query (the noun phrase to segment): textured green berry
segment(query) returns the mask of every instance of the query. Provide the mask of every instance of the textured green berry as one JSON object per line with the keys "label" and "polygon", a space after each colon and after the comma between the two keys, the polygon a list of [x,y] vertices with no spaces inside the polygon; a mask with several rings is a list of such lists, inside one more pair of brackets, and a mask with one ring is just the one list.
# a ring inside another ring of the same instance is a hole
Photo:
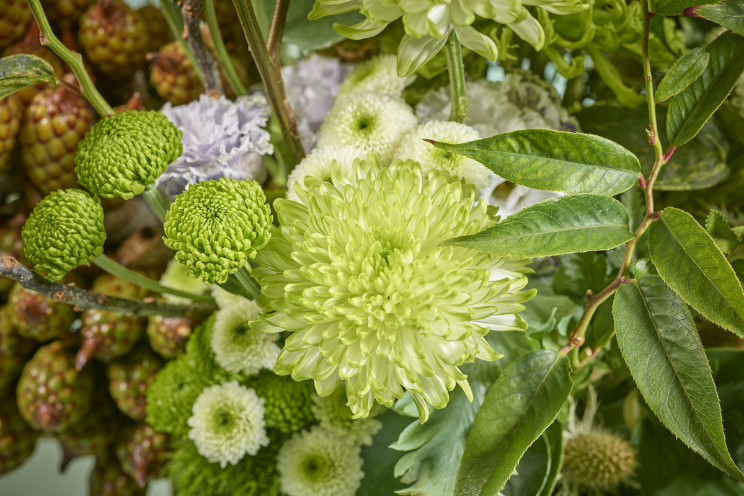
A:
{"label": "textured green berry", "polygon": [[164,364],[164,360],[150,349],[146,344],[142,343],[139,347],[129,354],[108,364],[107,373],[109,380],[109,391],[121,411],[132,419],[139,420],[144,420],[146,416],[146,390]]}
{"label": "textured green berry", "polygon": [[81,371],[75,370],[75,356],[62,342],[56,341],[39,349],[32,359],[26,363],[17,387],[17,399],[19,408],[24,419],[36,429],[54,432],[59,432],[73,425],[84,417],[90,409],[94,382],[94,376],[91,368],[86,368]]}
{"label": "textured green berry", "polygon": [[0,475],[12,471],[22,463],[33,453],[38,433],[22,418],[15,401],[10,399],[0,401]]}
{"label": "textured green berry", "polygon": [[48,271],[47,278],[53,281],[61,280],[67,272],[80,265],[87,265],[102,253],[106,235],[103,222],[104,213],[99,200],[90,197],[86,192],[74,189],[53,192],[47,196],[36,206],[23,227],[22,235],[25,246],[25,256],[36,265],[35,270]]}
{"label": "textured green berry", "polygon": [[4,306],[0,308],[0,403],[13,390],[16,380],[20,374],[24,364],[29,355],[34,351],[36,344],[33,340],[20,336],[12,322],[8,306]]}
{"label": "textured green berry", "polygon": [[167,434],[155,431],[152,427],[146,424],[135,424],[123,430],[119,436],[115,448],[117,457],[121,463],[122,469],[138,483],[140,487],[144,487],[148,481],[162,477],[164,466],[168,458],[169,438]]}
{"label": "textured green berry", "polygon": [[80,184],[92,192],[104,198],[121,197],[127,200],[143,192],[147,186],[154,183],[172,161],[181,156],[183,150],[181,142],[182,132],[160,112],[129,110],[104,119],[93,127],[80,144],[75,160],[75,168]]}
{"label": "textured green berry", "polygon": [[193,324],[191,319],[178,317],[150,316],[148,320],[147,333],[150,344],[154,351],[155,351],[165,358],[169,359],[175,357],[183,352],[187,341],[192,331]]}
{"label": "textured green berry", "polygon": [[259,184],[254,181],[242,181],[226,178],[195,183],[179,195],[168,211],[164,228],[166,236],[164,240],[167,246],[177,251],[176,260],[186,266],[194,277],[200,277],[205,284],[224,283],[228,276],[246,265],[248,259],[256,256],[257,252],[267,244],[271,236],[270,229],[272,218],[264,193]]}
{"label": "textured green berry", "polygon": [[284,433],[297,432],[316,420],[311,409],[313,404],[311,399],[314,389],[312,381],[298,382],[287,376],[279,376],[269,370],[262,370],[257,376],[252,378],[246,383],[247,387],[255,389],[257,395],[265,400],[264,405],[265,410],[264,419],[267,428],[275,428]]}
{"label": "textured green berry", "polygon": [[584,488],[598,490],[606,490],[614,488],[632,476],[637,463],[634,451],[628,441],[609,431],[597,429],[586,430],[574,434],[565,441],[565,451],[563,463],[563,476],[569,484],[576,484]]}
{"label": "textured green berry", "polygon": [[95,465],[90,478],[90,496],[145,496],[147,491],[146,487],[141,487],[128,475],[123,470],[119,461],[113,451],[111,450],[103,456],[97,456]]}
{"label": "textured green berry", "polygon": [[20,336],[40,342],[46,342],[51,340],[68,336],[68,329],[75,319],[76,315],[73,307],[67,304],[55,302],[51,299],[39,293],[24,288],[16,283],[9,294],[9,304],[8,309],[11,322]]}

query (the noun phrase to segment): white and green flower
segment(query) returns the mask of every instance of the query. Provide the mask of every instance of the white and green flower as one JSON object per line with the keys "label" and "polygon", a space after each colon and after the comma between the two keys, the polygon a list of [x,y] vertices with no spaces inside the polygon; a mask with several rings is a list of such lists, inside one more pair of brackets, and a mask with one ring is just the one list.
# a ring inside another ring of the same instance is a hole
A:
{"label": "white and green flower", "polygon": [[360,447],[341,435],[314,426],[311,430],[296,433],[282,445],[277,458],[277,468],[279,472],[282,492],[290,496],[354,496],[364,475]]}
{"label": "white and green flower", "polygon": [[205,388],[196,400],[193,407],[193,415],[187,420],[191,429],[187,435],[195,444],[199,453],[213,463],[219,463],[223,469],[229,461],[233,466],[245,455],[255,455],[262,446],[267,446],[269,442],[264,426],[264,400],[256,395],[255,391],[240,385],[235,381]]}
{"label": "white and green flower", "polygon": [[440,149],[423,140],[428,139],[453,144],[465,143],[479,139],[479,132],[464,124],[446,121],[431,121],[419,126],[404,139],[394,155],[394,160],[411,160],[416,161],[421,165],[423,174],[425,178],[434,170],[441,170],[458,177],[475,186],[479,190],[487,186],[492,172],[484,166],[475,160]]}
{"label": "white and green flower", "polygon": [[250,322],[256,319],[260,311],[255,302],[245,299],[237,303],[220,309],[216,314],[211,341],[211,345],[216,360],[221,367],[230,372],[243,372],[249,375],[257,374],[262,368],[271,368],[275,363],[280,350],[276,344],[278,336],[259,333],[250,328]]}
{"label": "white and green flower", "polygon": [[344,95],[359,91],[367,91],[384,93],[396,97],[401,97],[404,89],[415,80],[416,76],[399,77],[396,70],[396,55],[382,54],[374,57],[369,60],[358,65],[344,80],[340,87],[339,94]]}
{"label": "white and green flower", "polygon": [[515,260],[454,246],[442,246],[450,238],[474,234],[495,223],[483,200],[473,206],[477,190],[440,171],[433,171],[425,184],[419,164],[412,162],[396,162],[386,169],[374,157],[354,163],[356,185],[342,177],[333,177],[333,185],[313,177],[294,188],[302,204],[279,199],[274,204],[282,227],[274,228],[270,244],[257,255],[261,266],[253,272],[263,287],[258,303],[266,313],[250,325],[257,331],[271,333],[291,331],[273,371],[300,380],[314,379],[318,395],[329,396],[343,380],[354,419],[368,416],[375,401],[388,407],[408,389],[416,402],[422,422],[428,418],[428,403],[439,409],[447,406],[449,394],[458,384],[470,397],[471,393],[467,378],[457,367],[476,358],[492,361],[500,357],[484,338],[492,330],[525,330],[525,321],[517,315],[534,292],[524,292],[528,260]]}
{"label": "white and green flower", "polygon": [[347,38],[359,40],[377,35],[390,23],[402,17],[405,30],[405,34],[398,48],[397,73],[402,77],[410,75],[438,53],[453,30],[462,45],[493,61],[498,58],[498,49],[493,40],[471,26],[477,16],[509,26],[516,34],[540,51],[545,43],[545,34],[541,25],[524,6],[533,5],[554,14],[572,14],[586,9],[589,5],[577,0],[316,0],[314,7],[308,18],[312,20],[326,16],[359,10],[367,19],[353,26],[334,25],[335,32]]}
{"label": "white and green flower", "polygon": [[370,417],[354,419],[352,411],[347,405],[347,397],[343,388],[338,387],[331,395],[324,397],[313,394],[312,399],[313,403],[312,412],[322,428],[338,434],[351,440],[357,444],[366,445],[372,445],[372,438],[382,427],[382,422]]}
{"label": "white and green flower", "polygon": [[333,146],[351,146],[366,155],[375,154],[385,165],[390,163],[395,150],[404,136],[408,134],[417,124],[417,119],[413,113],[413,109],[402,100],[382,93],[368,92],[354,92],[353,95],[337,99],[336,103],[325,119],[320,129],[317,145],[318,148]]}
{"label": "white and green flower", "polygon": [[334,175],[343,177],[351,181],[354,181],[352,165],[355,159],[366,159],[366,153],[352,146],[328,146],[315,149],[302,160],[293,170],[288,177],[286,199],[294,201],[300,201],[294,190],[295,183],[302,184],[307,176],[315,177],[325,181],[331,182]]}
{"label": "white and green flower", "polygon": [[[200,278],[197,278],[189,274],[188,268],[174,259],[171,259],[160,279],[160,283],[167,287],[199,295],[204,294],[209,287],[203,284]],[[167,302],[178,304],[190,304],[191,300],[181,297],[170,295],[163,295]]]}

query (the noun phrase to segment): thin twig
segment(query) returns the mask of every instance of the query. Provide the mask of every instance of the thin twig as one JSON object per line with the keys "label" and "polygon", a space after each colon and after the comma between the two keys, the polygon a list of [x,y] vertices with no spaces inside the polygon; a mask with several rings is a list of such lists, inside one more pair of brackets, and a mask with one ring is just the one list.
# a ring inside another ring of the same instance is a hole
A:
{"label": "thin twig", "polygon": [[283,80],[279,69],[273,62],[268,52],[251,0],[233,0],[247,41],[265,88],[269,100],[282,133],[289,154],[296,166],[304,157],[305,153],[297,129],[295,117],[285,93]]}
{"label": "thin twig", "polygon": [[201,34],[200,25],[202,13],[202,5],[201,0],[183,0],[181,6],[184,22],[184,26],[182,38],[186,41],[193,53],[203,75],[204,88],[207,95],[215,97],[224,95],[224,91],[221,83],[219,65],[216,59],[209,50]]}
{"label": "thin twig", "polygon": [[268,53],[278,70],[280,70],[280,59],[281,45],[289,7],[290,0],[277,0],[270,27],[267,44],[268,46]]}
{"label": "thin twig", "polygon": [[648,0],[642,0],[643,22],[642,51],[643,65],[649,116],[649,125],[648,136],[655,153],[655,158],[652,170],[646,182],[642,177],[639,181],[641,188],[645,190],[646,214],[643,220],[634,233],[633,238],[626,243],[625,252],[621,266],[615,279],[595,297],[589,290],[587,294],[587,304],[577,326],[572,332],[569,338],[569,343],[561,352],[566,352],[571,348],[581,346],[584,342],[584,336],[588,326],[597,308],[617,291],[622,284],[634,281],[626,278],[635,250],[636,244],[651,224],[660,217],[660,212],[654,212],[653,187],[661,169],[673,152],[671,148],[665,157],[659,136],[655,105],[653,82],[649,53],[649,44],[650,24],[652,16],[648,9]]}
{"label": "thin twig", "polygon": [[185,305],[172,304],[154,301],[127,299],[92,292],[72,286],[52,282],[34,273],[11,256],[5,256],[0,263],[0,275],[16,281],[25,288],[47,296],[56,302],[69,304],[84,309],[91,309],[104,310],[138,316],[160,315],[167,317],[184,317],[192,319],[204,319],[217,309],[215,305],[200,303]]}
{"label": "thin twig", "polygon": [[191,64],[199,79],[203,82],[203,75],[200,67],[191,49],[186,41],[181,37],[183,30],[183,16],[179,8],[174,4],[173,0],[160,0],[161,11],[165,18],[172,36],[181,46]]}
{"label": "thin twig", "polygon": [[230,58],[220,32],[213,0],[203,0],[203,5],[206,19],[213,45],[217,54],[218,59],[229,85],[237,96],[246,96],[248,92],[240,79]]}

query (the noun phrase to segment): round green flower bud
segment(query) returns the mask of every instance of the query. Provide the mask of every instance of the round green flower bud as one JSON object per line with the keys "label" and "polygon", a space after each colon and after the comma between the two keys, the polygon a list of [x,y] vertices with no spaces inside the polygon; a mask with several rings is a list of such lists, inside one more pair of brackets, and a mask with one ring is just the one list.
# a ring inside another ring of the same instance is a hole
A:
{"label": "round green flower bud", "polygon": [[274,428],[284,433],[290,433],[298,431],[304,428],[315,420],[312,410],[313,403],[311,397],[315,391],[311,381],[297,382],[289,377],[279,376],[269,370],[262,370],[257,377],[249,379],[246,383],[247,387],[255,389],[257,395],[265,400],[264,405],[264,420],[267,428]]}
{"label": "round green flower bud", "polygon": [[228,276],[246,265],[248,258],[254,258],[259,250],[267,244],[271,236],[272,216],[262,189],[255,181],[242,181],[226,178],[205,181],[194,184],[178,196],[168,211],[164,228],[166,236],[164,240],[167,246],[177,251],[176,260],[186,266],[194,277],[200,277],[205,284],[225,283]]}
{"label": "round green flower bud", "polygon": [[166,170],[167,166],[181,156],[183,150],[181,142],[182,132],[168,120],[166,116],[156,111],[126,111],[104,119],[97,123],[79,144],[78,152],[75,157],[76,171],[80,184],[92,192],[102,197],[109,198],[121,197],[127,200],[143,192],[148,185],[153,184],[160,175]]}
{"label": "round green flower bud", "polygon": [[61,280],[66,273],[79,265],[87,265],[102,253],[106,235],[103,222],[104,214],[99,200],[91,198],[86,192],[76,189],[54,191],[47,196],[36,206],[23,227],[22,236],[25,246],[25,256],[36,265],[36,270],[48,271],[47,278],[53,281]]}
{"label": "round green flower bud", "polygon": [[602,429],[593,428],[572,434],[565,442],[565,451],[562,472],[567,483],[574,484],[586,489],[607,490],[614,488],[632,476],[637,464],[635,453],[628,441],[613,433]]}
{"label": "round green flower bud", "polygon": [[182,354],[159,371],[155,379],[147,388],[146,422],[158,431],[185,437],[190,429],[187,422],[192,413],[194,403],[205,387],[211,385],[209,381],[200,376],[191,366],[189,358]]}

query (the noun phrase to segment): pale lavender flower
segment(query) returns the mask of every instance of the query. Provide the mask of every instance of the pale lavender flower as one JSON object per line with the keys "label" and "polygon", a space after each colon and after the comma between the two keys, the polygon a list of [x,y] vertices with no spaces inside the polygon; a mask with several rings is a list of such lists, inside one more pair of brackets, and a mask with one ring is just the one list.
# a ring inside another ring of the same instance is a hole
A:
{"label": "pale lavender flower", "polygon": [[283,67],[282,71],[285,87],[285,92],[296,117],[298,129],[305,151],[309,152],[315,147],[320,127],[325,117],[332,107],[338,94],[341,84],[348,73],[353,69],[354,65],[341,63],[338,58],[327,58],[315,54],[293,65]]}
{"label": "pale lavender flower", "polygon": [[240,180],[253,180],[264,182],[266,175],[261,155],[273,153],[273,146],[269,142],[270,135],[265,129],[269,115],[267,99],[261,93],[238,98],[234,103],[223,96],[217,99],[202,94],[198,100],[186,105],[174,107],[168,102],[160,111],[183,132],[183,155],[168,167],[165,173],[158,179],[157,186],[169,196],[177,196],[191,184],[206,180],[224,177]]}

